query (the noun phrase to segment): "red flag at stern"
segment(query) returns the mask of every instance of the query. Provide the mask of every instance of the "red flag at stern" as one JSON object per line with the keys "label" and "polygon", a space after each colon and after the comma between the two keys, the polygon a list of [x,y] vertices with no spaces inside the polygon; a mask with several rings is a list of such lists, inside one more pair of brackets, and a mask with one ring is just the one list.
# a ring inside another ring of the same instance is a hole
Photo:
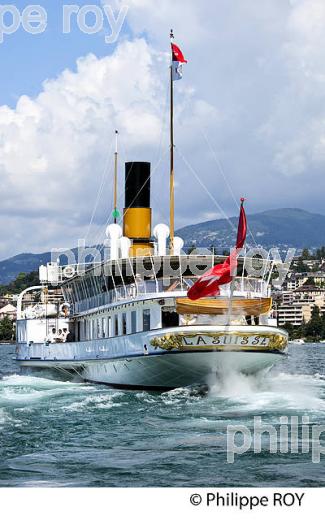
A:
{"label": "red flag at stern", "polygon": [[237,232],[236,247],[222,264],[217,264],[200,277],[188,291],[187,296],[192,300],[196,300],[203,297],[214,296],[220,294],[220,286],[231,282],[233,278],[233,273],[237,265],[237,258],[240,251],[243,247],[246,239],[247,229],[247,223],[244,205],[244,200],[242,197],[241,202],[240,213]]}

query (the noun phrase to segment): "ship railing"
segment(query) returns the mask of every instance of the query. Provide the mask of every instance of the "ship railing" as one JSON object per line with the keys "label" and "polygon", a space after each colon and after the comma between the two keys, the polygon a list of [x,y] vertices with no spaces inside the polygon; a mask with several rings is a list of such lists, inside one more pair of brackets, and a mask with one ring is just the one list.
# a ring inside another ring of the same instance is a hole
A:
{"label": "ship railing", "polygon": [[32,286],[25,289],[17,296],[17,320],[26,319],[38,319],[46,317],[53,317],[53,315],[58,317],[60,312],[60,307],[64,302],[63,294],[60,289],[50,289],[41,285],[36,286]]}
{"label": "ship railing", "polygon": [[240,295],[248,298],[261,297],[268,297],[270,294],[270,289],[266,281],[262,279],[252,278],[235,277],[231,284],[226,285],[221,287],[221,295],[229,295],[230,291],[233,291],[234,294]]}
{"label": "ship railing", "polygon": [[167,279],[151,280],[137,280],[133,284],[117,287],[113,289],[87,298],[81,301],[74,303],[73,308],[75,313],[83,312],[93,308],[115,303],[118,303],[125,300],[132,300],[142,296],[151,295],[164,292],[170,292],[187,290],[188,286],[182,283],[179,278],[175,279],[165,278]]}
{"label": "ship railing", "polygon": [[[73,313],[76,314],[107,305],[121,302],[127,300],[133,300],[140,297],[153,295],[163,293],[184,292],[184,296],[188,290],[195,282],[197,278],[189,277],[162,278],[155,280],[139,280],[132,284],[121,286],[74,303],[73,306]],[[255,279],[236,277],[233,281],[231,286],[228,284],[220,287],[220,293],[221,297],[229,297],[231,293],[235,296],[240,296],[245,298],[266,297],[270,294],[267,283],[261,279]]]}

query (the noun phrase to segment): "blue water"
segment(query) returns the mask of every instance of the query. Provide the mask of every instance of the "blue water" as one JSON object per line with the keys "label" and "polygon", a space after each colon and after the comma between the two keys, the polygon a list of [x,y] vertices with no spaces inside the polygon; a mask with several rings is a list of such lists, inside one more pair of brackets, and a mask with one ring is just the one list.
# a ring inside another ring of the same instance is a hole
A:
{"label": "blue water", "polygon": [[40,377],[20,374],[13,358],[14,346],[0,346],[0,486],[240,486],[323,486],[325,482],[325,467],[323,459],[319,464],[312,464],[310,454],[270,454],[266,441],[262,445],[262,452],[256,455],[252,450],[237,457],[232,465],[227,462],[226,426],[242,424],[252,429],[254,415],[262,416],[263,421],[278,426],[281,416],[308,415],[311,424],[325,425],[325,345],[291,346],[289,359],[284,359],[266,376],[260,378],[229,374],[222,383],[216,384],[206,393],[200,390],[182,388],[165,393],[119,391],[102,386],[54,380],[44,374]]}

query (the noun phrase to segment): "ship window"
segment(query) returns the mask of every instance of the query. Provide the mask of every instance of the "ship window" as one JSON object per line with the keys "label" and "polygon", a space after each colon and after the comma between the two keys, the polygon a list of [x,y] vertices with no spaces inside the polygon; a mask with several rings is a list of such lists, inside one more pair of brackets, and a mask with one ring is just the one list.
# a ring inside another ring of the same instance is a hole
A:
{"label": "ship window", "polygon": [[163,309],[162,312],[162,326],[163,328],[168,327],[174,327],[179,325],[179,317],[178,313],[172,310],[167,310]]}
{"label": "ship window", "polygon": [[107,336],[109,339],[112,335],[112,318],[109,316],[107,316]]}
{"label": "ship window", "polygon": [[101,338],[101,323],[99,317],[97,320],[97,336],[96,336],[98,339]]}
{"label": "ship window", "polygon": [[122,313],[122,334],[125,335],[127,334],[127,317],[126,313]]}
{"label": "ship window", "polygon": [[131,333],[136,333],[137,329],[137,313],[136,311],[132,311],[131,314]]}
{"label": "ship window", "polygon": [[143,331],[149,331],[150,329],[150,309],[144,309],[143,312]]}
{"label": "ship window", "polygon": [[93,318],[92,323],[92,328],[91,339],[95,339],[95,321]]}
{"label": "ship window", "polygon": [[88,319],[87,321],[87,338],[88,340],[91,339],[91,323]]}
{"label": "ship window", "polygon": [[77,337],[77,341],[80,341],[82,339],[81,334],[81,325],[82,325],[81,321],[78,321],[77,324],[77,331],[76,329]]}
{"label": "ship window", "polygon": [[117,313],[114,317],[114,335],[117,336],[118,336],[118,317]]}
{"label": "ship window", "polygon": [[106,329],[107,322],[105,318],[102,318],[102,336],[103,338],[107,337],[107,327]]}

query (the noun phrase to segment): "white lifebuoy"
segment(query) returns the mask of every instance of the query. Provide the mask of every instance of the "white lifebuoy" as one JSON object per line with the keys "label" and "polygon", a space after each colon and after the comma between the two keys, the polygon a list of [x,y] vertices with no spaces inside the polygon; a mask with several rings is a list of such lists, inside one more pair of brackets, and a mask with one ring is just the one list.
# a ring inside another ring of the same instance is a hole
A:
{"label": "white lifebuoy", "polygon": [[65,278],[72,278],[75,274],[76,272],[74,267],[69,265],[68,265],[63,269],[63,273],[62,273]]}
{"label": "white lifebuoy", "polygon": [[60,313],[64,315],[66,318],[69,315],[70,311],[70,304],[67,302],[65,302],[60,305]]}

